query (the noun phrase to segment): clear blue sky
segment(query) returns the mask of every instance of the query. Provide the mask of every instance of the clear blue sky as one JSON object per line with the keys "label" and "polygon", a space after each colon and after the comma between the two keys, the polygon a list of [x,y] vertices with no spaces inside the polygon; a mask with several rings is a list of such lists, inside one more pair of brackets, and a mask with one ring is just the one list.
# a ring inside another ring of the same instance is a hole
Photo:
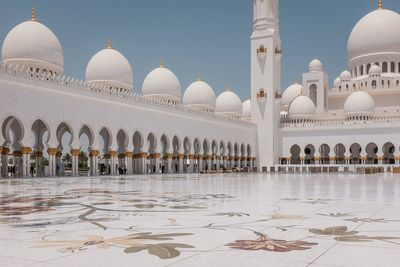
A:
{"label": "clear blue sky", "polygon": [[[0,12],[0,37],[2,41],[9,30],[18,23],[30,18],[30,8],[36,6],[38,19],[47,25],[58,37],[64,49],[65,73],[84,80],[84,72],[88,61],[97,51],[105,47],[107,39],[111,35],[115,47],[125,55],[133,66],[135,91],[141,90],[142,82],[149,71],[158,66],[160,57],[165,58],[167,66],[176,73],[184,89],[201,73],[218,94],[230,85],[245,101],[249,96],[250,84],[249,39],[252,23],[252,0],[112,0],[71,0],[65,1],[43,0],[2,1]],[[281,34],[284,52],[283,63],[282,88],[284,89],[295,80],[300,80],[302,73],[307,70],[308,63],[314,58],[318,58],[322,61],[331,81],[347,66],[347,39],[352,28],[361,17],[376,8],[378,0],[281,0]],[[384,7],[400,12],[400,0],[384,0]]]}

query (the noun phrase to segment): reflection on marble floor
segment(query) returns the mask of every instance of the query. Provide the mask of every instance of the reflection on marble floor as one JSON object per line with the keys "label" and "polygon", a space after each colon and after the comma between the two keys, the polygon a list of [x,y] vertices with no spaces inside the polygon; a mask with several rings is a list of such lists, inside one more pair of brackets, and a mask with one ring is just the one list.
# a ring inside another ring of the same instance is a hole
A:
{"label": "reflection on marble floor", "polygon": [[0,180],[0,266],[227,266],[400,266],[400,176],[389,174],[373,176],[349,175],[290,175],[232,174],[228,175],[187,175],[114,177],[19,180]]}

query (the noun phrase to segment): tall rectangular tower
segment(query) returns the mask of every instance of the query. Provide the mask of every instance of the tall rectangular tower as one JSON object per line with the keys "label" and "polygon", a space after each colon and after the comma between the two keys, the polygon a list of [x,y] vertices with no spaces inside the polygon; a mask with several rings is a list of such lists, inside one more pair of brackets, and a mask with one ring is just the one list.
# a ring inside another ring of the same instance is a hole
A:
{"label": "tall rectangular tower", "polygon": [[251,89],[252,111],[252,121],[258,125],[258,165],[259,169],[264,168],[269,168],[278,163],[280,143],[279,133],[280,111],[280,102],[279,98],[280,92],[280,79],[281,65],[280,63],[282,54],[280,34],[279,33],[279,0],[253,0],[254,15],[253,30],[251,38]]}

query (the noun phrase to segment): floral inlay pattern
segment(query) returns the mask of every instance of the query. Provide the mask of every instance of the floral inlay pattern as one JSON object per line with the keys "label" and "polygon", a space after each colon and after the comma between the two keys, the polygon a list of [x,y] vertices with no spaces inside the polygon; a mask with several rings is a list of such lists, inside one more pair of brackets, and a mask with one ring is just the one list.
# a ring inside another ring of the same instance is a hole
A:
{"label": "floral inlay pattern", "polygon": [[250,250],[254,251],[258,250],[262,250],[274,252],[288,252],[298,250],[307,250],[312,248],[312,247],[317,245],[317,243],[308,242],[299,240],[295,241],[290,241],[273,239],[263,234],[258,233],[258,239],[254,240],[238,240],[232,243],[227,244],[230,248],[244,250]]}

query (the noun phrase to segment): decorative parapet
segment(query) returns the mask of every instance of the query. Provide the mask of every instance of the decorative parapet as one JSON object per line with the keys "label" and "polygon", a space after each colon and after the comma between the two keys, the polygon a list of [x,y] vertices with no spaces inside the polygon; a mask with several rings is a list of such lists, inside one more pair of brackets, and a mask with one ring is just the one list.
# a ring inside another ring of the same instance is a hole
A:
{"label": "decorative parapet", "polygon": [[109,86],[92,83],[73,78],[63,75],[64,76],[48,73],[41,73],[24,66],[9,64],[4,64],[0,66],[0,74],[19,79],[24,79],[46,84],[60,86],[64,90],[68,89],[75,92],[79,91],[92,94],[95,97],[101,98],[106,97],[111,97],[119,101],[122,99],[132,104],[140,104],[148,106],[155,106],[174,111],[192,114],[214,120],[225,121],[241,125],[254,126],[255,124],[250,121],[241,120],[240,118],[233,118],[225,116],[221,116],[212,112],[196,107],[191,107],[178,103],[161,99],[154,97],[144,96],[138,93],[125,91],[121,92],[116,90],[110,90]]}
{"label": "decorative parapet", "polygon": [[282,128],[290,129],[313,128],[338,128],[361,127],[378,127],[382,125],[393,125],[400,126],[400,114],[393,114],[391,115],[376,115],[372,118],[368,120],[347,120],[345,116],[319,117],[309,120],[305,122],[298,122],[286,120],[282,120],[280,126]]}

